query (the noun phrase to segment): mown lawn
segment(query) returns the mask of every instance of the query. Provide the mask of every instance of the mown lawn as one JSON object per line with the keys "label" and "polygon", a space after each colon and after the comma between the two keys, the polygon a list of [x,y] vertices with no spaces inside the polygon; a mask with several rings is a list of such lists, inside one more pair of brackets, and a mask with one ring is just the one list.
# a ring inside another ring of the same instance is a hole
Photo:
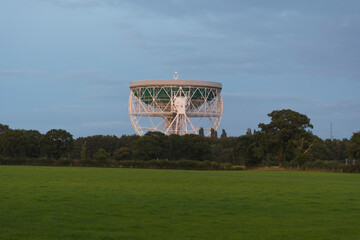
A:
{"label": "mown lawn", "polygon": [[198,171],[96,168],[0,166],[0,239],[172,239],[341,239],[360,239],[360,174],[342,174],[318,172],[274,171]]}

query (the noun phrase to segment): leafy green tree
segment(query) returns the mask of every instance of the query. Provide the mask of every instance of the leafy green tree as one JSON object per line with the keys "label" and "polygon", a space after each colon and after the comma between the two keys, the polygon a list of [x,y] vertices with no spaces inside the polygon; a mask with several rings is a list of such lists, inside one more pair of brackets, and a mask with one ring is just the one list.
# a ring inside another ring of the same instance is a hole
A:
{"label": "leafy green tree", "polygon": [[188,134],[186,135],[181,136],[182,142],[181,140],[182,144],[181,148],[184,149],[184,158],[191,160],[197,160],[201,161],[206,160],[210,157],[210,145],[208,142],[208,138],[193,134]]}
{"label": "leafy green tree", "polygon": [[165,159],[168,155],[168,136],[161,132],[155,131],[153,132],[147,132],[145,135],[145,136],[149,136],[153,138],[157,143],[157,144],[161,150],[161,151],[156,154],[156,158],[159,159]]}
{"label": "leafy green tree", "polygon": [[162,155],[162,150],[163,150],[154,136],[148,135],[144,135],[138,139],[133,142],[133,144],[132,148],[134,152],[136,157],[141,160],[148,160],[160,158]]}
{"label": "leafy green tree", "polygon": [[223,149],[221,145],[222,144],[216,143],[218,144],[211,144],[210,147],[211,157],[211,161],[222,162],[222,149]]}
{"label": "leafy green tree", "polygon": [[32,130],[14,130],[10,129],[3,132],[0,136],[0,152],[3,156],[12,157],[31,157],[36,158],[40,156],[40,140],[42,135],[38,131]]}
{"label": "leafy green tree", "polygon": [[6,125],[0,124],[0,134],[1,134],[9,130],[10,130],[8,125]]}
{"label": "leafy green tree", "polygon": [[220,162],[232,162],[233,156],[233,148],[222,148],[221,151],[221,155],[220,159],[217,160],[218,161],[220,160]]}
{"label": "leafy green tree", "polygon": [[167,145],[168,149],[167,154],[167,158],[170,160],[178,160],[184,158],[185,154],[185,146],[183,142],[183,137],[179,135],[175,134],[171,134],[171,135],[167,137]]}
{"label": "leafy green tree", "polygon": [[110,154],[106,152],[106,150],[102,148],[99,148],[97,153],[96,153],[94,157],[97,162],[102,163],[106,163],[110,156]]}
{"label": "leafy green tree", "polygon": [[313,128],[313,124],[310,124],[310,120],[307,116],[291,110],[289,109],[282,110],[276,110],[267,115],[272,118],[269,124],[261,123],[258,125],[265,137],[267,141],[266,145],[270,145],[272,149],[278,152],[279,162],[279,166],[283,166],[282,165],[288,152],[286,151],[292,146],[288,144],[293,140],[298,139],[305,136],[310,134],[307,132],[307,128]]}
{"label": "leafy green tree", "polygon": [[302,164],[303,165],[306,161],[306,154],[299,149],[295,152],[295,157],[294,159],[297,165],[298,170]]}
{"label": "leafy green tree", "polygon": [[127,160],[131,159],[131,156],[132,152],[130,148],[126,147],[121,147],[121,148],[114,151],[113,156],[116,160],[120,161],[121,160]]}
{"label": "leafy green tree", "polygon": [[25,145],[25,153],[26,157],[35,158],[37,158],[41,156],[41,147],[40,143],[42,136],[43,135],[39,132],[35,130],[26,130],[25,132],[24,130],[24,135],[26,144]]}
{"label": "leafy green tree", "polygon": [[26,152],[25,148],[25,144],[24,131],[22,130],[8,130],[1,133],[0,138],[0,145],[1,155],[8,157],[25,157],[25,152]]}
{"label": "leafy green tree", "polygon": [[246,132],[247,137],[248,136],[251,136],[252,135],[252,131],[251,128],[248,128]]}
{"label": "leafy green tree", "polygon": [[343,162],[347,156],[346,151],[346,146],[349,142],[349,140],[345,139],[342,140],[338,139],[326,139],[324,142],[325,147],[328,149],[328,156],[327,160],[334,160],[338,161]]}
{"label": "leafy green tree", "polygon": [[199,135],[202,136],[206,136],[204,134],[204,130],[202,126],[199,130]]}
{"label": "leafy green tree", "polygon": [[227,137],[227,133],[226,133],[225,129],[222,129],[222,133],[220,138],[222,139]]}
{"label": "leafy green tree", "polygon": [[62,157],[67,157],[71,152],[74,145],[74,141],[72,135],[66,131],[61,129],[52,129],[42,136],[41,141],[41,147],[44,154],[48,157],[58,159]]}
{"label": "leafy green tree", "polygon": [[313,136],[311,149],[308,151],[307,156],[310,161],[321,160],[331,160],[334,158],[330,157],[332,155],[330,151],[326,146],[323,140],[320,138],[314,135]]}
{"label": "leafy green tree", "polygon": [[225,138],[221,138],[220,137],[219,142],[222,146],[222,148],[234,148],[236,146],[237,142],[237,138],[235,137],[227,137]]}
{"label": "leafy green tree", "polygon": [[254,136],[251,136],[246,135],[238,137],[238,141],[237,146],[234,148],[233,153],[233,163],[238,164],[242,164],[248,167],[253,167],[260,163],[260,159],[257,156],[256,151],[255,153],[257,146],[258,148],[258,144]]}
{"label": "leafy green tree", "polygon": [[217,139],[217,131],[212,128],[211,127],[210,137],[212,141],[216,141]]}
{"label": "leafy green tree", "polygon": [[102,148],[111,155],[116,149],[118,149],[123,146],[122,144],[122,140],[120,140],[117,136],[113,136],[105,135],[107,136],[101,135],[94,135],[96,136],[91,136],[77,139],[76,142],[82,142],[80,143],[86,142],[87,152],[87,156],[90,158],[94,158],[94,156],[98,151],[101,147]]}
{"label": "leafy green tree", "polygon": [[86,142],[83,142],[81,148],[81,152],[80,157],[81,161],[86,162],[88,158],[87,157],[86,150],[87,150],[86,146]]}
{"label": "leafy green tree", "polygon": [[138,139],[139,138],[141,137],[137,135],[122,135],[119,139],[119,145],[120,143],[119,147],[126,147],[130,148],[132,146],[132,142]]}
{"label": "leafy green tree", "polygon": [[347,146],[347,153],[349,158],[352,159],[360,160],[360,132],[354,132],[350,140],[350,142]]}

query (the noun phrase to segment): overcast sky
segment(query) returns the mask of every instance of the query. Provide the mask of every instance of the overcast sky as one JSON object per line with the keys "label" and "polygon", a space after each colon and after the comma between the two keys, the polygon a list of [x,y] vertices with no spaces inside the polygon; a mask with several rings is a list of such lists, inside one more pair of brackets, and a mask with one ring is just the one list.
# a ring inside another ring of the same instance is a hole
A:
{"label": "overcast sky", "polygon": [[307,115],[314,126],[313,133],[324,139],[330,137],[330,123],[333,122],[333,134],[335,138],[350,138],[353,132],[360,131],[360,0],[304,0],[300,1],[282,0],[225,0],[221,1],[203,0],[43,0],[0,0],[0,122],[16,129],[33,129],[45,133],[51,129],[65,129],[76,137],[100,134],[111,135],[134,134],[128,115],[129,82],[135,80],[172,78],[173,72],[178,70],[180,79],[216,81],[223,83],[224,113],[219,129],[225,129],[229,135],[236,136],[244,134],[248,128],[257,129],[258,124],[270,122],[267,114],[274,110],[291,109]]}

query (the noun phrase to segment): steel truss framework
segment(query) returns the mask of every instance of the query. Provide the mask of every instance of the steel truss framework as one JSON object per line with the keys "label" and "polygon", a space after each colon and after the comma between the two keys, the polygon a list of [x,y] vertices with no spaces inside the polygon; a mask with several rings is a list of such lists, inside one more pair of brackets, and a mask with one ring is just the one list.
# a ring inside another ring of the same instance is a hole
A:
{"label": "steel truss framework", "polygon": [[215,131],[219,126],[222,117],[223,107],[223,102],[220,88],[213,87],[181,86],[162,85],[156,86],[152,85],[150,86],[144,86],[130,87],[129,106],[128,105],[130,119],[133,127],[138,135],[143,135],[148,131],[160,131],[167,135],[174,134],[184,135],[185,134],[198,134],[201,127],[203,128],[206,135],[210,134],[212,127]]}

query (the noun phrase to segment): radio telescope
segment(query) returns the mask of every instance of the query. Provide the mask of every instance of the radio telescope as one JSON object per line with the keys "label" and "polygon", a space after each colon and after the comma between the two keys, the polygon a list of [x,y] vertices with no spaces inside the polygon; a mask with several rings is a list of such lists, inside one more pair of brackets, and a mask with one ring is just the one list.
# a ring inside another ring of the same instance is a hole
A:
{"label": "radio telescope", "polygon": [[217,130],[221,121],[223,109],[223,104],[221,92],[222,88],[222,84],[217,82],[190,80],[178,80],[178,75],[175,71],[173,80],[146,80],[130,82],[130,93],[128,105],[130,120],[134,129],[138,135],[143,135],[148,131],[160,131],[167,135],[174,134],[184,135],[185,134],[199,134],[199,129],[203,127],[205,135],[210,135],[211,129]]}

